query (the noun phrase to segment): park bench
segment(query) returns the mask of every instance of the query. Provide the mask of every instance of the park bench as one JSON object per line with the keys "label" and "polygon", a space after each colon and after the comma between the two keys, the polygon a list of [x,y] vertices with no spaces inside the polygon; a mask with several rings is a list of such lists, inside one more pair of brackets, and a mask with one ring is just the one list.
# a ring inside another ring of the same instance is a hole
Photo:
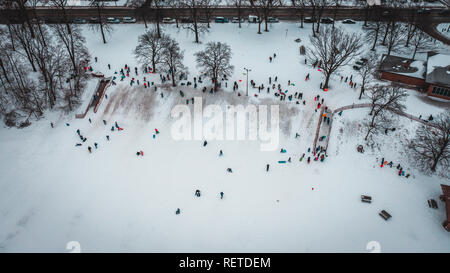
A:
{"label": "park bench", "polygon": [[378,214],[385,220],[387,220],[392,217],[389,213],[384,210],[383,210]]}
{"label": "park bench", "polygon": [[361,195],[361,200],[362,202],[371,203],[372,199],[372,198],[371,196]]}

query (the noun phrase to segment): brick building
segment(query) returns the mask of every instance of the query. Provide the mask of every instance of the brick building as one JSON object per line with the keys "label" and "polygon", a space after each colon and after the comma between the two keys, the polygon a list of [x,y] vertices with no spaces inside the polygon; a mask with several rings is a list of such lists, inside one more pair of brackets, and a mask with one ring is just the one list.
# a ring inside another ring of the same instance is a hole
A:
{"label": "brick building", "polygon": [[443,99],[450,100],[450,55],[429,52],[427,60],[427,72],[425,80],[428,86],[427,89],[427,95],[430,96],[438,97]]}
{"label": "brick building", "polygon": [[380,78],[405,85],[410,88],[417,89],[424,92],[429,96],[437,97],[443,99],[450,100],[450,55],[428,52],[427,61],[413,60],[406,58],[391,55],[389,56],[383,55],[378,70]]}

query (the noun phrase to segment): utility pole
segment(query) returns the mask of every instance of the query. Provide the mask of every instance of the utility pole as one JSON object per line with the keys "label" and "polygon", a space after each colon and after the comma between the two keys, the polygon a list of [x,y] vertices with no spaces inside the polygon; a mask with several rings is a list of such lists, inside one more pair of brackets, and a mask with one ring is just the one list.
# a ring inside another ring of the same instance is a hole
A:
{"label": "utility pole", "polygon": [[252,70],[250,69],[244,68],[245,71],[246,69],[246,77],[247,75],[246,84],[246,96],[248,96],[248,73]]}

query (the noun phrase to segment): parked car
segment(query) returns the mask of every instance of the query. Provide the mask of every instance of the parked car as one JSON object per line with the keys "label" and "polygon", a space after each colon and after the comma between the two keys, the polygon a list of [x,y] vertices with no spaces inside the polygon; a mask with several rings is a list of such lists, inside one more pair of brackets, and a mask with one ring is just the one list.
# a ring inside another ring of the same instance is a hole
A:
{"label": "parked car", "polygon": [[39,24],[37,23],[41,24],[44,24],[45,23],[44,20],[40,19],[38,19],[34,18],[29,21],[33,24]]}
{"label": "parked car", "polygon": [[259,21],[258,17],[254,15],[249,15],[248,18],[249,23],[258,23]]}
{"label": "parked car", "polygon": [[122,20],[123,23],[136,23],[136,19],[133,17],[123,17]]}
{"label": "parked car", "polygon": [[315,23],[316,21],[316,19],[312,17],[305,17],[304,19],[304,23]]}
{"label": "parked car", "polygon": [[228,23],[229,21],[229,19],[224,17],[216,17],[215,20],[216,23]]}
{"label": "parked car", "polygon": [[279,22],[279,19],[277,18],[272,17],[268,17],[268,22],[271,23],[275,23]]}
{"label": "parked car", "polygon": [[430,14],[431,10],[432,9],[426,8],[421,8],[423,9],[418,9],[417,12],[419,14]]}
{"label": "parked car", "polygon": [[[233,23],[239,23],[239,18],[237,17],[233,17],[232,22]],[[241,23],[245,22],[245,20],[246,19],[242,18],[240,19]]]}
{"label": "parked car", "polygon": [[346,19],[341,22],[344,24],[354,24],[357,22],[351,19]]}
{"label": "parked car", "polygon": [[100,21],[101,20],[97,17],[91,17],[89,20],[90,23],[99,23]]}
{"label": "parked car", "polygon": [[324,18],[321,18],[320,22],[324,24],[331,24],[335,21],[331,18],[327,17],[322,17]]}
{"label": "parked car", "polygon": [[78,24],[84,24],[88,22],[83,18],[75,18],[73,21],[73,23]]}
{"label": "parked car", "polygon": [[109,17],[107,19],[107,23],[120,23],[120,19],[119,18]]}
{"label": "parked car", "polygon": [[360,61],[364,64],[366,64],[368,61],[368,59],[366,58],[361,58]]}
{"label": "parked car", "polygon": [[174,18],[166,17],[162,19],[162,23],[168,24],[175,23],[176,21]]}

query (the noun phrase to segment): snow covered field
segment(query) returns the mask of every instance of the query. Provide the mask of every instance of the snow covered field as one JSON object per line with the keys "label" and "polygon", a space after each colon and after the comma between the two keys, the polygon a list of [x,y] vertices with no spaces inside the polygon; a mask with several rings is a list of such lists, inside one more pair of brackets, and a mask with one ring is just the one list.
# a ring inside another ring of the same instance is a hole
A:
{"label": "snow covered field", "polygon": [[[130,87],[128,79],[108,89],[108,99],[104,100],[97,114],[91,112],[82,120],[49,112],[45,119],[20,130],[0,127],[0,252],[64,252],[68,241],[79,241],[83,252],[327,252],[367,252],[366,246],[369,241],[379,241],[382,252],[450,252],[450,234],[440,226],[446,213],[442,202],[437,210],[428,208],[427,199],[438,199],[441,184],[450,184],[449,179],[423,175],[408,166],[402,144],[406,138],[411,137],[417,124],[403,117],[397,118],[395,134],[377,137],[378,146],[361,154],[356,152],[356,145],[364,143],[360,125],[367,114],[367,109],[348,110],[334,120],[326,162],[299,162],[299,158],[312,144],[319,114],[315,112],[314,96],[320,94],[331,109],[358,102],[359,88],[352,89],[335,74],[328,92],[319,91],[321,73],[304,63],[304,57],[300,57],[298,46],[308,41],[310,26],[300,29],[297,24],[283,22],[271,25],[270,33],[256,34],[257,25],[245,24],[239,30],[236,24],[212,24],[212,31],[201,37],[202,44],[193,44],[193,35],[172,25],[164,26],[164,31],[176,39],[185,53],[184,63],[189,67],[190,80],[201,73],[195,66],[194,53],[203,49],[206,41],[223,41],[231,46],[235,71],[224,93],[210,94],[180,86],[171,90],[144,89],[142,85]],[[259,141],[209,141],[205,148],[200,141],[174,141],[170,132],[173,121],[170,117],[170,109],[194,96],[203,97],[204,104],[280,104],[280,148],[271,152],[260,151]],[[99,35],[91,33],[87,27],[84,32],[91,55],[99,59],[92,66],[109,77],[126,64],[132,67],[132,76],[136,63],[132,54],[139,35],[145,31],[143,25],[115,25],[115,31],[104,46]],[[249,97],[237,96],[232,90],[232,82],[238,81],[241,94],[245,94],[243,67],[252,69],[248,78],[267,86],[269,77],[278,76],[278,81],[288,93],[302,92],[307,105],[280,100],[263,90],[256,98],[257,89],[250,88]],[[423,95],[411,91],[407,101],[407,113],[426,116],[449,110],[448,103],[433,103]],[[395,168],[379,168],[380,157],[402,165],[411,178],[399,177]],[[74,147],[78,141],[77,128],[89,140],[81,147]],[[377,214],[384,209],[394,216],[386,222]],[[360,194],[372,195],[373,201],[370,205],[360,201]],[[339,73],[345,77],[355,73],[349,65]],[[99,147],[89,154],[85,146],[98,142]],[[116,120],[124,131],[109,131]],[[360,32],[360,23],[345,28]],[[152,81],[159,83],[159,75],[146,75]],[[269,63],[268,57],[274,53],[278,54],[273,63]],[[286,160],[292,157],[292,163],[278,164],[278,160]],[[199,198],[194,196],[195,189],[200,189],[203,195]],[[145,152],[144,157],[136,157],[136,150]],[[311,73],[311,81],[303,81],[307,73]],[[183,90],[185,97],[181,99],[177,90]],[[281,148],[287,149],[287,154],[279,154]],[[222,190],[225,194],[223,201],[218,195]],[[174,215],[177,208],[181,208],[181,215]],[[155,127],[161,132],[153,138]],[[288,79],[296,85],[287,87]],[[266,164],[270,164],[270,172],[265,171]],[[219,150],[223,150],[225,156],[219,157]],[[226,168],[232,168],[234,173],[227,173]],[[50,129],[50,120],[56,125]],[[301,43],[293,42],[300,37]]]}

